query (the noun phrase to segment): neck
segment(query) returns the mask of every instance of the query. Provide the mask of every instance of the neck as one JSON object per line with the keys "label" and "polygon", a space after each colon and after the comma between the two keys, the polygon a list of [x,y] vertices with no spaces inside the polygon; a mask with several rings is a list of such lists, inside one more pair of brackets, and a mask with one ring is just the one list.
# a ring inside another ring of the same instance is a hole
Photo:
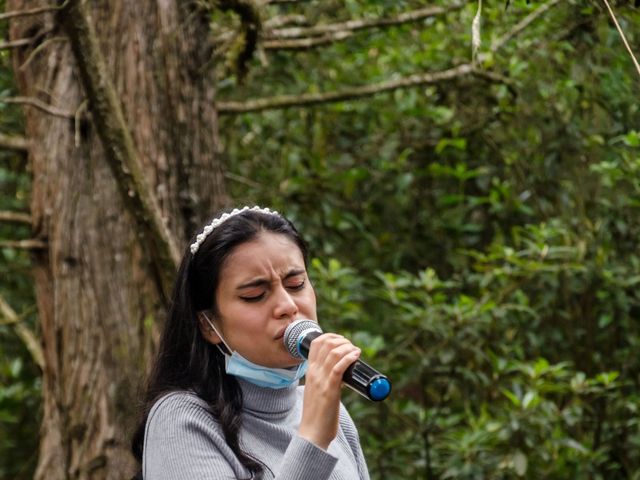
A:
{"label": "neck", "polygon": [[275,389],[258,386],[242,379],[238,377],[238,381],[241,387],[243,396],[243,409],[244,409],[258,416],[271,415],[284,415],[294,406],[296,399],[296,389],[299,382],[294,382],[291,386],[279,389]]}

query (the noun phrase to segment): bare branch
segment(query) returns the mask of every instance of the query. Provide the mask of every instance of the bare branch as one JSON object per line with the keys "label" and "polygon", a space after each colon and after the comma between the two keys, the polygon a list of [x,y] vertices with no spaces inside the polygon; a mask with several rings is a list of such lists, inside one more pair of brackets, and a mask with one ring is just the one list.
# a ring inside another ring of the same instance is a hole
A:
{"label": "bare branch", "polygon": [[265,3],[269,5],[288,4],[293,4],[307,2],[311,0],[266,0]]}
{"label": "bare branch", "polygon": [[293,24],[304,25],[308,24],[308,19],[306,16],[298,14],[292,14],[288,15],[284,15],[276,16],[265,21],[263,23],[264,28],[268,30],[270,29],[281,28],[289,24]]}
{"label": "bare branch", "polygon": [[45,366],[43,349],[35,334],[23,323],[20,317],[0,294],[0,313],[5,319],[4,323],[12,326],[16,334],[24,344],[31,356],[33,360],[42,371]]}
{"label": "bare branch", "polygon": [[506,86],[510,92],[513,96],[517,96],[517,90],[515,86],[515,82],[511,79],[503,75],[496,72],[483,69],[478,67],[474,63],[474,70],[472,73],[474,76],[488,81],[492,83],[500,83]]}
{"label": "bare branch", "polygon": [[33,36],[28,38],[24,38],[18,39],[12,41],[0,43],[0,50],[5,50],[24,47],[29,46],[43,38],[53,31],[53,29],[49,28],[47,29],[43,29],[38,32]]}
{"label": "bare branch", "polygon": [[8,135],[0,133],[0,149],[8,150],[12,150],[20,152],[27,152],[29,143],[26,138],[14,135]]}
{"label": "bare branch", "polygon": [[8,248],[30,250],[41,250],[47,248],[47,243],[37,239],[27,239],[25,240],[0,240],[0,248]]}
{"label": "bare branch", "polygon": [[225,172],[224,177],[242,184],[247,185],[254,188],[258,187],[262,187],[263,186],[259,183],[246,177],[229,172]]}
{"label": "bare branch", "polygon": [[538,18],[544,14],[549,10],[563,1],[561,0],[551,0],[533,11],[519,22],[510,30],[499,38],[492,42],[490,49],[491,52],[495,52],[501,49],[504,45],[523,31]]}
{"label": "bare branch", "polygon": [[90,110],[106,154],[106,158],[115,177],[124,202],[138,224],[146,244],[150,246],[152,259],[160,280],[159,289],[166,299],[170,298],[174,274],[181,256],[175,241],[163,219],[159,205],[152,189],[147,182],[142,164],[136,152],[133,139],[126,123],[122,109],[109,75],[105,61],[99,46],[96,34],[88,19],[86,3],[82,0],[70,0],[62,13],[61,18],[75,56],[89,103]]}
{"label": "bare branch", "polygon": [[32,220],[30,215],[26,213],[19,212],[13,211],[0,211],[0,221],[5,222],[17,223],[21,223],[31,225]]}
{"label": "bare branch", "polygon": [[61,5],[57,6],[41,7],[28,10],[22,10],[0,13],[0,21],[13,18],[28,16],[36,15],[61,10],[66,4],[68,0],[67,0]]}
{"label": "bare branch", "polygon": [[56,42],[65,41],[68,39],[65,37],[54,37],[46,40],[40,44],[34,49],[30,53],[27,58],[19,68],[20,70],[24,70],[38,54],[46,48],[51,44]]}
{"label": "bare branch", "polygon": [[36,37],[31,37],[29,38],[25,38],[7,42],[0,42],[0,50],[6,50],[23,47],[32,44]]}
{"label": "bare branch", "polygon": [[286,95],[252,100],[245,102],[219,102],[217,106],[219,114],[235,114],[285,108],[307,106],[353,100],[403,88],[409,88],[447,81],[472,74],[478,74],[493,81],[505,81],[505,77],[491,76],[486,72],[477,70],[470,64],[463,64],[456,67],[443,71],[431,73],[416,74],[399,79],[370,85],[355,87],[339,91],[297,95]]}
{"label": "bare branch", "polygon": [[322,36],[306,38],[301,38],[277,40],[267,40],[263,42],[262,47],[266,50],[304,50],[336,42],[341,41],[354,35],[356,33],[352,31],[343,31],[339,32],[334,32]]}
{"label": "bare branch", "polygon": [[265,40],[277,40],[297,38],[305,38],[317,36],[323,36],[328,34],[348,31],[352,32],[364,29],[394,26],[406,23],[419,21],[430,17],[443,14],[463,8],[466,2],[459,2],[445,8],[443,7],[435,6],[402,13],[395,17],[385,18],[377,18],[353,20],[341,23],[324,25],[318,25],[311,27],[293,27],[278,29],[272,31],[265,35]]}
{"label": "bare branch", "polygon": [[482,69],[478,68],[474,68],[472,74],[477,77],[482,78],[490,82],[495,83],[500,83],[504,84],[509,87],[513,87],[514,83],[511,79],[503,75],[496,72]]}
{"label": "bare branch", "polygon": [[57,107],[47,104],[41,100],[33,97],[23,97],[19,96],[17,97],[0,97],[0,103],[13,104],[19,104],[36,108],[48,114],[63,118],[74,118],[74,113],[72,112],[65,111]]}

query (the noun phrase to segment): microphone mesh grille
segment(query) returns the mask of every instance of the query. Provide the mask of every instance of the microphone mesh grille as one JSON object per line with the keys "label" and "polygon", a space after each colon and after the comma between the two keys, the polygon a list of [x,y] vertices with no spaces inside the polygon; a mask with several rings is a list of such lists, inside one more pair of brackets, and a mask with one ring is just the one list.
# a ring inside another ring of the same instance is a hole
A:
{"label": "microphone mesh grille", "polygon": [[309,330],[318,331],[322,333],[322,330],[318,324],[318,323],[310,320],[302,319],[303,320],[298,320],[290,324],[285,331],[283,339],[285,346],[291,355],[296,358],[302,358],[298,351],[297,346],[298,340],[301,334]]}

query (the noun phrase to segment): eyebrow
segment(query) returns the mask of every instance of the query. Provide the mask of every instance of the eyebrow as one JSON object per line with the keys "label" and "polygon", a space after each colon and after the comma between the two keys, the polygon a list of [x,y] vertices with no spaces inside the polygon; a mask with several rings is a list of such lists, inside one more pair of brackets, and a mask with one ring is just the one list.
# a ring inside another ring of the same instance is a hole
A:
{"label": "eyebrow", "polygon": [[[264,278],[258,278],[242,284],[236,287],[236,290],[240,290],[248,288],[256,287],[270,284],[271,282]],[[291,269],[285,276],[283,280],[286,280],[292,277],[303,274],[307,271],[304,269]]]}

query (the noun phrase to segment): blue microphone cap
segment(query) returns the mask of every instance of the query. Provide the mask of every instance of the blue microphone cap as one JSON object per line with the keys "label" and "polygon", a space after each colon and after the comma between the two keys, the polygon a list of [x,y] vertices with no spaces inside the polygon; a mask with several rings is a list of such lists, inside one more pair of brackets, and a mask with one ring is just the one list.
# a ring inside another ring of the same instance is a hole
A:
{"label": "blue microphone cap", "polygon": [[368,391],[371,399],[375,401],[380,401],[385,399],[389,394],[391,390],[391,384],[387,378],[382,377],[374,380],[368,387]]}

